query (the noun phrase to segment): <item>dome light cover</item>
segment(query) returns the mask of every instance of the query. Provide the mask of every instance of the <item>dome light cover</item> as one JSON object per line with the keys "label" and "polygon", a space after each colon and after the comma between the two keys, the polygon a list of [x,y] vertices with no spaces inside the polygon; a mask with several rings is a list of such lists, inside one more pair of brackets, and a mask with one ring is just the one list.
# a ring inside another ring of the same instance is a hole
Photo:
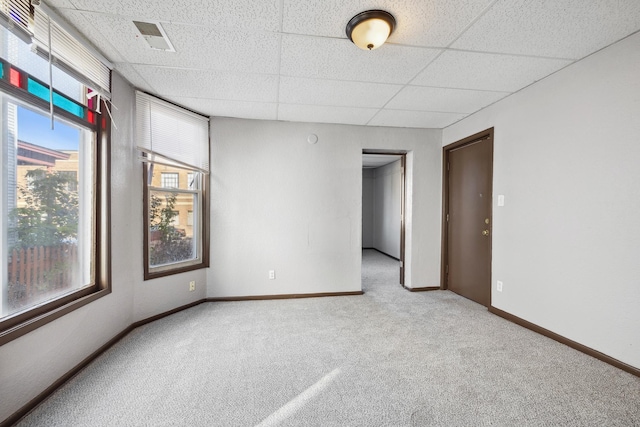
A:
{"label": "dome light cover", "polygon": [[355,45],[364,50],[374,50],[381,46],[395,29],[396,22],[394,17],[390,13],[380,10],[370,10],[358,14],[349,21],[346,27],[346,35]]}

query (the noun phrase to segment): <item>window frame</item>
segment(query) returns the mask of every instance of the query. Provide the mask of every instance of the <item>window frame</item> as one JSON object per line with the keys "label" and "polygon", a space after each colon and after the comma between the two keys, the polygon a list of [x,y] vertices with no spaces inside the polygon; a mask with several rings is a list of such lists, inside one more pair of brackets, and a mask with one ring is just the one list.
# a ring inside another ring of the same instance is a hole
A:
{"label": "window frame", "polygon": [[[94,208],[92,220],[93,230],[93,281],[82,288],[27,310],[0,319],[0,346],[5,344],[111,293],[111,261],[110,174],[111,121],[109,115],[101,115],[96,111],[85,106],[88,112],[87,116],[96,117],[93,124],[55,105],[53,107],[54,116],[60,117],[75,124],[95,132],[96,144],[93,156],[94,168],[93,176],[95,193]],[[4,80],[0,80],[0,89],[8,96],[18,101],[45,112],[49,110],[51,104],[29,92],[23,87],[13,86]],[[0,61],[5,73],[10,68],[48,87],[49,86],[4,60]],[[106,110],[106,103],[101,99],[102,112]],[[54,89],[54,93],[60,93]]]}
{"label": "window frame", "polygon": [[[164,190],[163,188],[150,186],[148,177],[150,168],[151,161],[144,161],[142,164],[143,188],[143,247],[144,281],[148,280],[201,269],[209,267],[209,208],[208,183],[207,174],[201,174],[201,182],[199,206],[193,208],[198,210],[199,217],[198,226],[192,225],[197,232],[200,243],[199,247],[201,252],[199,263],[192,260],[165,265],[160,268],[150,266],[149,257],[150,253],[149,248],[149,207],[150,191]],[[191,192],[191,190],[182,190],[178,189],[178,192]],[[172,189],[166,188],[167,192]],[[184,169],[188,168],[179,167]]]}

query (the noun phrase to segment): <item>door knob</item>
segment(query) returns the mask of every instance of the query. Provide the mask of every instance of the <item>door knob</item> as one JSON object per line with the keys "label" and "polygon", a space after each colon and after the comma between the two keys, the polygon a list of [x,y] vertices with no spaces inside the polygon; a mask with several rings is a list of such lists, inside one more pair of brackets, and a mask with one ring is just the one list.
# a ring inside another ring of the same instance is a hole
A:
{"label": "door knob", "polygon": [[489,230],[487,229],[488,230],[483,230],[482,233],[483,236],[488,236],[489,234]]}

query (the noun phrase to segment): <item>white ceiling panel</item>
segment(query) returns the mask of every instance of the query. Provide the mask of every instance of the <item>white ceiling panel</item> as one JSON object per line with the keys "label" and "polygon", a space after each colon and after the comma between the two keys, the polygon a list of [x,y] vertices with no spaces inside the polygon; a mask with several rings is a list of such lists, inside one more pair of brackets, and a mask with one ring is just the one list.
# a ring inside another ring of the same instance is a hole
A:
{"label": "white ceiling panel", "polygon": [[139,34],[131,18],[116,16],[107,16],[94,13],[83,12],[83,17],[88,23],[90,28],[96,28],[111,45],[120,46],[120,53],[124,60],[133,64],[150,64],[199,69],[211,69],[223,71],[236,71],[248,73],[259,72],[275,75],[278,71],[279,42],[280,36],[276,33],[235,31],[223,31],[201,26],[165,23],[161,24],[176,51],[170,52],[151,49],[143,38]]}
{"label": "white ceiling panel", "polygon": [[147,82],[134,68],[131,64],[125,63],[114,63],[115,69],[118,72],[133,85],[137,88],[147,92],[154,93],[161,93],[158,91]]}
{"label": "white ceiling panel", "polygon": [[483,11],[494,0],[356,0],[352,1],[336,0],[310,0],[304,1],[284,0],[283,25],[283,32],[328,37],[346,38],[345,28],[349,20],[358,13],[373,9],[382,9],[392,14],[397,21],[397,29],[390,37],[389,42],[416,46],[445,47],[453,41],[467,25]]}
{"label": "white ceiling panel", "polygon": [[316,106],[306,105],[296,105],[279,103],[278,112],[278,119],[286,121],[323,123],[335,123],[344,124],[365,125],[373,117],[378,110],[376,109],[341,107]]}
{"label": "white ceiling panel", "polygon": [[257,102],[277,102],[277,95],[278,77],[271,75],[227,73],[212,71],[188,70],[169,68],[159,68],[155,66],[143,65],[133,65],[134,69],[150,84],[159,91],[158,95],[168,97],[175,96],[208,98],[220,100],[250,101]]}
{"label": "white ceiling panel", "polygon": [[57,8],[74,8],[74,6],[71,2],[70,0],[49,0],[45,3],[47,3],[51,6]]}
{"label": "white ceiling panel", "polygon": [[94,46],[98,47],[101,53],[112,62],[124,62],[125,60],[117,44],[113,44],[109,38],[99,30],[103,29],[108,29],[107,25],[105,25],[105,21],[99,20],[99,24],[96,28],[96,21],[89,19],[90,14],[73,10],[65,10],[65,17],[69,23],[87,38]]}
{"label": "white ceiling panel", "polygon": [[392,109],[460,113],[472,113],[505,97],[509,93],[502,92],[482,91],[458,89],[438,88],[414,86],[407,86],[395,97],[387,104],[386,108]]}
{"label": "white ceiling panel", "polygon": [[[640,0],[275,0],[153,0],[39,0],[52,6],[114,63],[116,71],[139,88],[206,114],[241,118],[406,127],[445,127],[640,29]],[[394,15],[398,24],[387,44],[371,52],[360,50],[347,39],[344,27],[354,15],[369,9],[385,9]],[[137,35],[132,20],[159,21],[176,49],[175,53],[151,50]]]}
{"label": "white ceiling panel", "polygon": [[466,116],[466,114],[428,112],[415,111],[394,110],[385,109],[380,111],[368,124],[372,126],[406,127],[409,128],[443,128],[460,120]]}
{"label": "white ceiling panel", "polygon": [[162,0],[149,1],[129,0],[69,0],[77,9],[131,17],[169,22],[189,23],[214,27],[233,28],[241,28],[255,30],[280,31],[281,0],[263,0],[259,1],[243,0]]}
{"label": "white ceiling panel", "polygon": [[217,100],[198,98],[191,98],[178,96],[174,96],[167,99],[169,100],[204,115],[223,117],[239,117],[262,120],[277,120],[277,103],[264,103],[239,101]]}
{"label": "white ceiling panel", "polygon": [[411,84],[438,87],[514,92],[570,64],[571,61],[556,59],[535,58],[518,56],[455,51],[446,51],[426,68]]}
{"label": "white ceiling panel", "polygon": [[279,101],[283,103],[294,104],[337,106],[373,108],[384,106],[389,99],[402,89],[401,85],[354,82],[286,77],[282,77],[280,81],[280,90]]}
{"label": "white ceiling panel", "polygon": [[413,79],[440,51],[432,49],[391,45],[385,45],[371,52],[359,49],[347,39],[337,39],[284,35],[282,43],[281,75],[287,76],[385,83],[406,83]]}
{"label": "white ceiling panel", "polygon": [[579,59],[624,37],[640,28],[640,0],[599,0],[595,1],[573,0],[535,1],[525,0],[501,0],[450,47],[470,50],[564,58]]}

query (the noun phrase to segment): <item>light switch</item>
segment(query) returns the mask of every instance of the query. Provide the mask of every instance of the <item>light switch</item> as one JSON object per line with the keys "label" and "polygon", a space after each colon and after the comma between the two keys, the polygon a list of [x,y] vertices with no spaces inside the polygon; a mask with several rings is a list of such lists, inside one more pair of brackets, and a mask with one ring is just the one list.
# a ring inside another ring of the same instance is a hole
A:
{"label": "light switch", "polygon": [[505,201],[504,196],[505,195],[498,195],[498,202],[497,200],[498,206],[504,206]]}

